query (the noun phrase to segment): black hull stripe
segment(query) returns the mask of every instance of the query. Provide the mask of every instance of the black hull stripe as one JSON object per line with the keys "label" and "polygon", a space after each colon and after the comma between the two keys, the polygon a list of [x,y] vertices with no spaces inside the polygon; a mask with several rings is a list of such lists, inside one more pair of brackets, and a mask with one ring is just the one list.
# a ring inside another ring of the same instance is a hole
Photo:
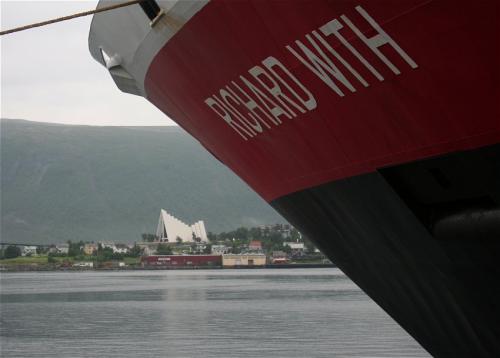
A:
{"label": "black hull stripe", "polygon": [[[426,349],[435,357],[485,357],[500,356],[500,334],[498,302],[500,302],[500,277],[497,266],[500,262],[499,238],[492,244],[480,240],[447,242],[437,240],[381,173],[377,172],[337,181],[288,195],[273,201],[272,206],[308,237],[317,243],[318,247]],[[499,155],[495,161],[497,168],[500,161]]]}

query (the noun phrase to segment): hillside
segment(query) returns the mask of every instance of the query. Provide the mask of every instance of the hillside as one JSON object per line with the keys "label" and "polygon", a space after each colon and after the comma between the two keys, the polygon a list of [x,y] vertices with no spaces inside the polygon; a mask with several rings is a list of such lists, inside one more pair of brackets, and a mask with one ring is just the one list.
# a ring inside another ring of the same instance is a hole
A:
{"label": "hillside", "polygon": [[155,231],[160,208],[164,208],[180,219],[189,223],[199,219],[204,220],[208,231],[218,232],[230,230],[237,227],[280,222],[285,222],[277,213],[222,164],[215,159],[179,127],[101,127],[58,125],[25,121],[1,119],[1,242],[45,243],[72,240],[111,240],[129,242],[139,239],[141,233]]}

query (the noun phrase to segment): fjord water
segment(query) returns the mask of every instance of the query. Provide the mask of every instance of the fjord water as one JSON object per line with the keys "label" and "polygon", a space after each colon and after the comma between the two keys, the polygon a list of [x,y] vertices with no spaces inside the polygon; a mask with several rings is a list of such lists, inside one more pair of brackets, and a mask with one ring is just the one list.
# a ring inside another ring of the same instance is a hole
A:
{"label": "fjord water", "polygon": [[429,357],[423,349],[339,270],[330,269],[270,269],[236,270],[68,272],[1,273],[1,318],[0,357],[9,357],[216,357]]}

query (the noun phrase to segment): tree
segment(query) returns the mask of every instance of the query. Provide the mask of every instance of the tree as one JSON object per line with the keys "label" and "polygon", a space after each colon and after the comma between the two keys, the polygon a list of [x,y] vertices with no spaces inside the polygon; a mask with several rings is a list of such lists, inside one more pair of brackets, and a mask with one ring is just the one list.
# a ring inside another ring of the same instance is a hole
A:
{"label": "tree", "polygon": [[155,234],[147,233],[143,233],[141,236],[143,240],[143,241],[148,242],[153,242],[157,240],[158,238]]}
{"label": "tree", "polygon": [[12,245],[8,245],[4,252],[4,257],[7,258],[13,258],[17,257],[21,255],[21,250],[18,246]]}
{"label": "tree", "polygon": [[234,232],[234,236],[238,239],[244,241],[246,241],[248,238],[248,233],[249,233],[248,229],[244,227],[240,227]]}
{"label": "tree", "polygon": [[211,254],[211,249],[212,245],[211,244],[207,244],[203,252],[205,254]]}
{"label": "tree", "polygon": [[301,238],[300,232],[297,230],[298,229],[292,228],[290,232],[290,237],[291,241],[293,241],[298,242]]}
{"label": "tree", "polygon": [[113,249],[110,247],[104,247],[100,244],[99,243],[97,253],[97,257],[98,261],[108,261],[112,259],[113,259]]}
{"label": "tree", "polygon": [[233,254],[239,254],[241,251],[240,246],[237,242],[233,242],[232,246],[231,251]]}
{"label": "tree", "polygon": [[158,244],[157,251],[156,249],[157,254],[162,255],[170,255],[173,253],[171,248],[169,245],[165,244]]}
{"label": "tree", "polygon": [[118,252],[114,253],[113,253],[111,257],[114,260],[118,260],[120,261],[124,259],[125,255],[126,254],[120,253],[116,253]]}
{"label": "tree", "polygon": [[37,255],[39,255],[47,253],[49,249],[48,247],[38,246],[37,245],[36,251]]}
{"label": "tree", "polygon": [[217,235],[217,239],[226,240],[231,239],[230,234],[229,234],[225,232],[222,232]]}
{"label": "tree", "polygon": [[177,244],[182,244],[183,241],[181,237],[177,236],[176,239]]}
{"label": "tree", "polygon": [[77,243],[72,243],[69,239],[68,244],[69,245],[68,252],[68,256],[75,257],[81,254],[82,253],[82,249],[84,245],[84,243],[85,242],[81,241]]}
{"label": "tree", "polygon": [[314,252],[316,248],[315,246],[309,239],[305,238],[304,239],[304,245],[307,251],[307,252],[312,253]]}
{"label": "tree", "polygon": [[129,252],[129,256],[134,257],[138,257],[142,255],[143,253],[143,249],[137,245],[135,245],[131,248]]}
{"label": "tree", "polygon": [[215,242],[217,239],[217,235],[211,232],[208,232],[207,235],[208,240],[211,242]]}
{"label": "tree", "polygon": [[[292,252],[292,248],[288,245],[284,245],[281,250],[282,251],[288,254],[291,254]],[[278,251],[277,249],[276,251]]]}
{"label": "tree", "polygon": [[258,227],[252,227],[249,232],[250,237],[256,240],[261,240],[262,238],[262,232],[260,228]]}

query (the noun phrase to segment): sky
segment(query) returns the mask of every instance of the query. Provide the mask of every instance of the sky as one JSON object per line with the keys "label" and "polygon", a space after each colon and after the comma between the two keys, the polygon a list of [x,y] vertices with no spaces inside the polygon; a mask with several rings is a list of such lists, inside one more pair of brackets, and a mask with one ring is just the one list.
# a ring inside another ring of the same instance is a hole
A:
{"label": "sky", "polygon": [[[1,47],[1,78],[1,105],[0,114],[2,118],[21,119],[45,122],[70,124],[135,126],[140,125],[174,125],[175,123],[144,98],[124,93],[118,90],[106,69],[94,60],[89,53],[87,42],[91,16],[71,20],[0,37]],[[97,1],[1,1],[1,29],[5,30],[10,28],[84,11],[95,9]]]}

